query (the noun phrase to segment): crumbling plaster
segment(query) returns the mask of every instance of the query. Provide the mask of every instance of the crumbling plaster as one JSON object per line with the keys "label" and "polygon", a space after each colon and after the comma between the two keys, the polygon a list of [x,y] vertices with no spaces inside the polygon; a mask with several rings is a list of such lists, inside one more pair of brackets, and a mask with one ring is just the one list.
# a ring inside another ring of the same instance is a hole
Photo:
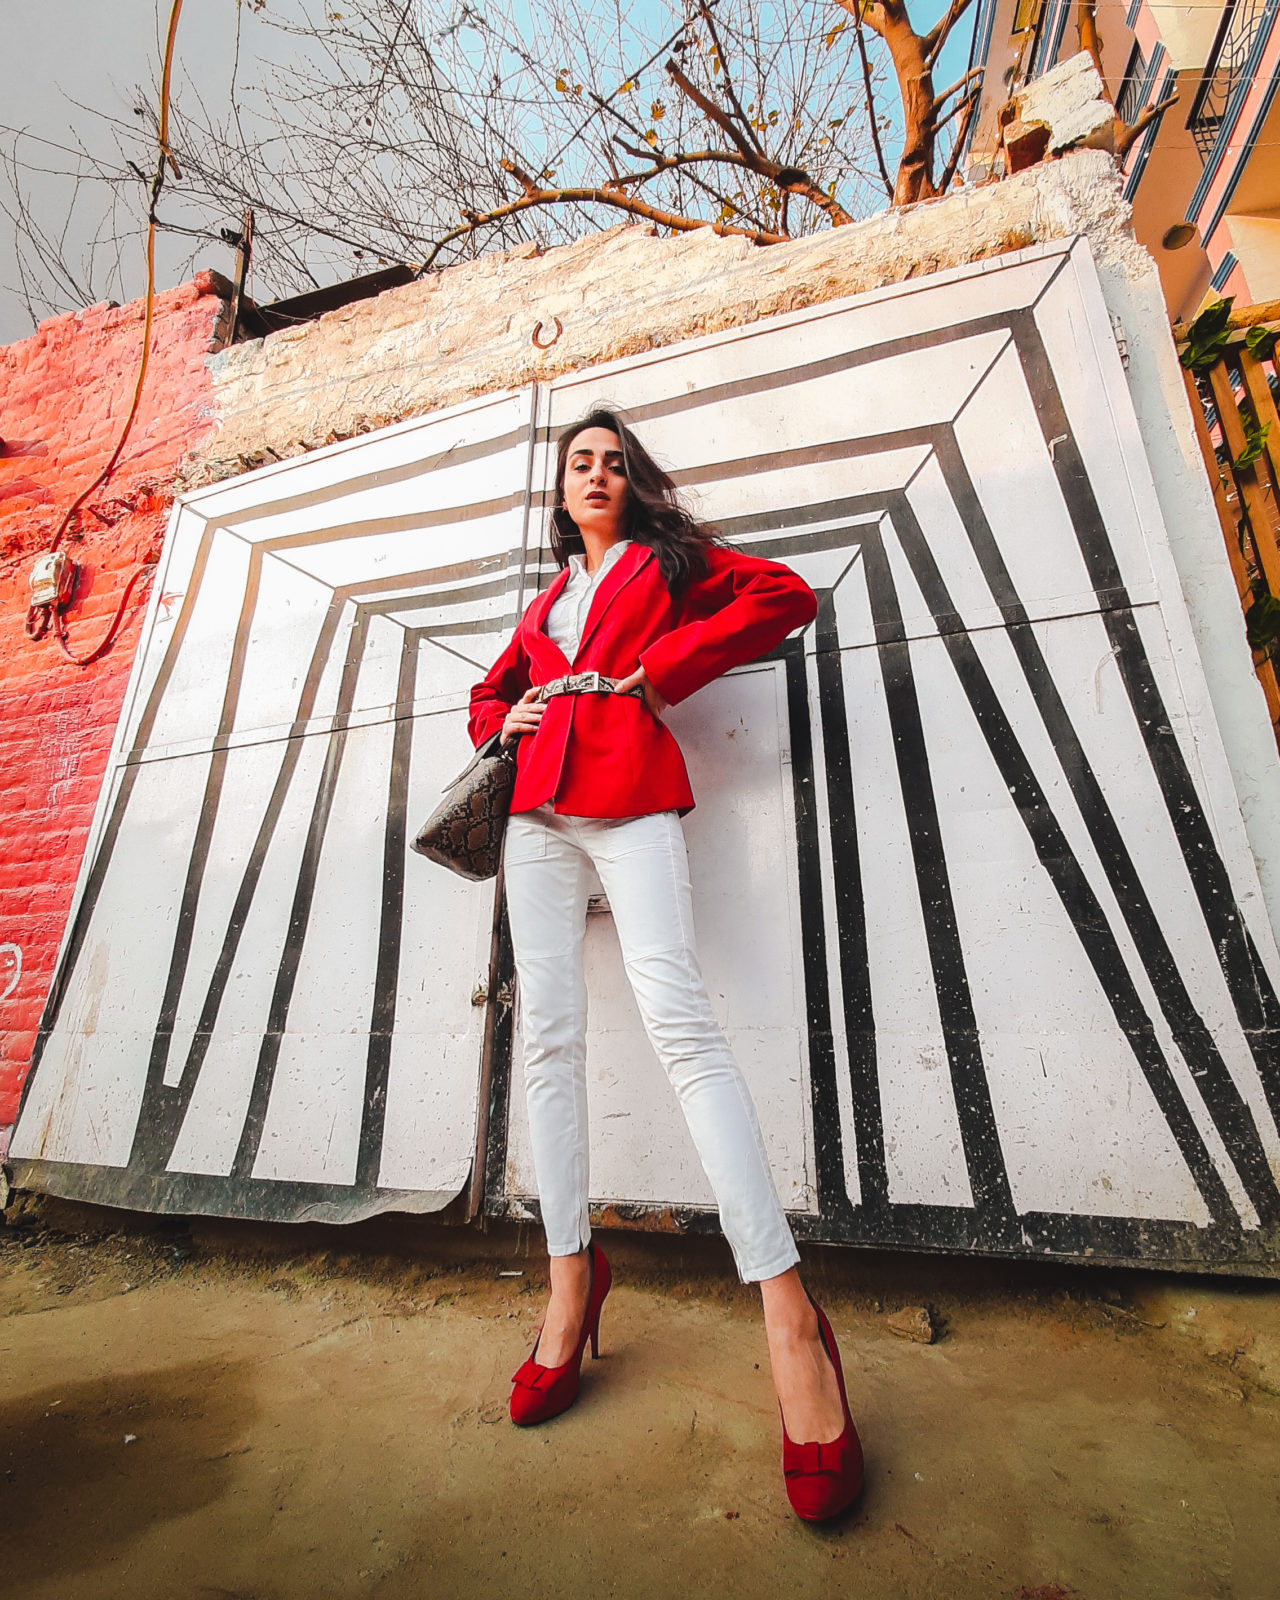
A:
{"label": "crumbling plaster", "polygon": [[[1280,927],[1280,761],[1251,661],[1153,260],[1133,237],[1116,165],[1103,150],[1079,149],[995,184],[959,189],[941,199],[765,249],[703,230],[667,239],[630,224],[540,254],[533,246],[478,259],[253,343],[234,346],[209,359],[220,429],[183,465],[182,482],[189,489],[491,391],[516,388],[641,351],[1075,235],[1089,239],[1106,304],[1123,329],[1128,352],[1127,378],[1170,541],[1152,548],[1158,580],[1184,595],[1274,927]],[[555,334],[557,318],[562,330],[547,350],[533,342]]]}

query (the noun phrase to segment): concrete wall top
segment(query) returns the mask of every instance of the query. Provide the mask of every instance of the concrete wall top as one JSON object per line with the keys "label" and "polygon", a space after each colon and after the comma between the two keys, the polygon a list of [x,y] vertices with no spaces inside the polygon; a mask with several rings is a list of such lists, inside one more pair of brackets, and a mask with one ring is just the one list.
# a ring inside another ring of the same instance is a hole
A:
{"label": "concrete wall top", "polygon": [[[1128,232],[1128,217],[1109,157],[1087,151],[988,187],[957,190],[945,198],[767,248],[705,230],[659,239],[644,225],[624,225],[539,255],[534,245],[467,263],[324,316],[312,324],[229,348],[210,362],[222,426],[188,463],[184,479],[191,487],[498,389],[513,388],[652,348],[1000,255],[1036,243],[1086,234],[1100,263],[1138,275],[1148,260]],[[557,317],[563,330],[548,350],[534,344],[554,337]]]}

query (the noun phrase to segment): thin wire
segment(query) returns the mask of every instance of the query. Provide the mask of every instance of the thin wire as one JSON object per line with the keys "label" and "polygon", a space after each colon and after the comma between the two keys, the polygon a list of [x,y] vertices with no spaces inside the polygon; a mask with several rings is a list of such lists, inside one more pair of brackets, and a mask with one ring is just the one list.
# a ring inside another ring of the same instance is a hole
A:
{"label": "thin wire", "polygon": [[[149,361],[155,297],[155,258],[156,210],[168,166],[178,170],[167,141],[171,75],[177,27],[183,0],[172,0],[162,73],[157,166],[151,189],[146,242],[146,282],[141,356],[130,409],[112,454],[102,471],[77,497],[62,518],[48,552],[56,553],[71,523],[88,498],[106,483],[121,457],[139,409]],[[97,660],[110,646],[118,630],[129,595],[149,565],[145,563],[138,567],[126,586],[112,623],[104,639],[88,655],[76,656],[70,649],[61,605],[30,606],[26,622],[27,635],[36,640],[47,632],[52,619],[58,643],[67,659],[83,667]]]}
{"label": "thin wire", "polygon": [[110,165],[84,149],[75,149],[48,139],[24,129],[16,128],[0,122],[0,134],[6,134],[40,144],[90,163],[95,166],[101,167]]}

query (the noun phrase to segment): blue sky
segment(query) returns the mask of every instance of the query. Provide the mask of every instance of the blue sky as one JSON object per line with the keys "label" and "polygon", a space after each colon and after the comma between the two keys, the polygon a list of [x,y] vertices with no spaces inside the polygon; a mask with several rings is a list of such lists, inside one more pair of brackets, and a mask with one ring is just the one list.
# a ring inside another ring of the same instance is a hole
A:
{"label": "blue sky", "polygon": [[[134,86],[151,80],[159,60],[161,27],[168,14],[167,0],[10,0],[5,9],[7,71],[0,129],[25,129],[24,158],[54,167],[67,164],[63,151],[80,143],[97,157],[116,158],[107,117],[129,118]],[[235,35],[236,0],[196,0],[183,9],[178,42],[180,93],[198,92],[211,108],[225,102],[230,86]],[[52,175],[39,176],[33,199],[45,227],[66,230],[70,255],[81,255],[94,224],[93,201],[85,201],[67,217],[71,189]],[[32,326],[15,290],[17,279],[11,226],[0,216],[0,344],[25,336]],[[959,78],[966,65],[972,23],[967,15],[955,31],[936,73],[941,87]],[[105,291],[120,299],[142,292],[141,243],[126,242],[122,277]],[[179,282],[190,241],[161,237],[157,252],[160,283]],[[928,26],[941,11],[943,0],[921,0],[916,26]],[[206,263],[230,271],[230,252],[211,242]],[[241,81],[270,69],[272,62],[241,59]],[[638,0],[632,14],[640,23],[653,0]],[[0,150],[9,148],[13,135],[0,132]],[[843,15],[832,5],[833,22]]]}

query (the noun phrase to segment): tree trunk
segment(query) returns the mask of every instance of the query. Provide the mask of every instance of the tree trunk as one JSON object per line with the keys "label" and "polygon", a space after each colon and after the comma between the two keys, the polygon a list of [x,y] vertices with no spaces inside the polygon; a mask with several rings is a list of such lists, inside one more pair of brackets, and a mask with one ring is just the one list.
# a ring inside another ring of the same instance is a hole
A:
{"label": "tree trunk", "polygon": [[837,0],[856,20],[860,7],[862,18],[883,40],[889,52],[899,87],[903,113],[903,149],[896,178],[892,204],[897,207],[933,197],[938,193],[934,173],[937,107],[931,67],[928,62],[926,39],[917,34],[907,14],[905,0]]}
{"label": "tree trunk", "polygon": [[933,197],[937,192],[934,181],[934,161],[936,102],[931,69],[926,65],[922,41],[903,16],[898,19],[888,16],[885,36],[901,85],[904,122],[903,150],[895,185],[894,205],[898,206]]}

